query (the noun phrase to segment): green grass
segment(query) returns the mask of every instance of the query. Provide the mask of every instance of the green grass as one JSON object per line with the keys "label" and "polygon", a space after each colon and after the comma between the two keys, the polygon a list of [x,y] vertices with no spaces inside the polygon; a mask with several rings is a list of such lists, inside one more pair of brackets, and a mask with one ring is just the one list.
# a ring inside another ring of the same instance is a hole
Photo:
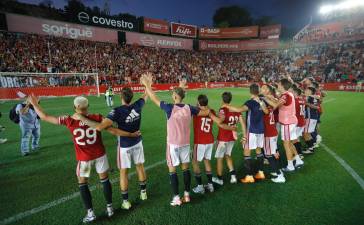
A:
{"label": "green grass", "polygon": [[[138,186],[136,176],[131,176],[129,192],[133,207],[129,212],[120,210],[120,200],[121,196],[117,182],[113,184],[113,197],[116,214],[110,220],[104,217],[104,201],[101,187],[92,192],[94,207],[99,220],[95,224],[274,224],[364,224],[364,192],[356,182],[336,160],[320,147],[315,154],[305,158],[305,167],[295,173],[287,175],[287,183],[280,185],[266,181],[248,185],[239,184],[233,185],[227,183],[224,187],[217,189],[215,193],[203,195],[192,195],[192,202],[177,208],[170,208],[171,193],[166,165],[163,163],[147,171],[148,179],[148,199],[145,203],[138,200]],[[15,102],[7,102],[0,105],[3,116],[0,121],[7,129],[2,135],[9,139],[7,143],[0,146],[0,221],[17,214],[42,205],[78,191],[75,173],[76,161],[70,133],[65,127],[42,123],[41,150],[27,157],[20,157],[20,128],[8,120],[8,112]],[[364,116],[364,95],[359,93],[329,92],[327,100],[334,99],[324,105],[324,115],[322,119],[321,132],[324,143],[346,161],[360,176],[364,178],[364,154],[363,150]],[[165,160],[165,133],[166,121],[164,112],[148,101],[143,112],[142,125],[143,142],[145,151],[146,166]],[[79,196],[66,202],[19,220],[12,224],[80,224],[85,212]],[[42,106],[50,115],[72,114],[72,98],[42,99]],[[219,108],[222,89],[189,91],[185,101],[194,105],[198,94],[205,93],[209,96],[210,106],[217,110]],[[116,138],[106,133],[102,133],[112,168],[116,168]],[[103,98],[90,97],[90,112],[106,115],[109,111]],[[249,98],[247,89],[226,89],[233,93],[233,104],[241,104]],[[240,177],[243,173],[242,164],[242,151],[240,146],[236,145],[233,151],[234,162]],[[169,93],[157,93],[163,100],[169,100]],[[90,183],[97,184],[98,180],[94,170]],[[111,173],[112,178],[118,178],[118,171]],[[116,103],[121,103],[117,98]]]}

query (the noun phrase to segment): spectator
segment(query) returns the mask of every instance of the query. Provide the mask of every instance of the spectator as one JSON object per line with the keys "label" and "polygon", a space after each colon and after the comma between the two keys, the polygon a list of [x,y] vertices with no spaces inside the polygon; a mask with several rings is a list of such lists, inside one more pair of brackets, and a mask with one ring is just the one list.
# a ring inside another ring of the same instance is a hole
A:
{"label": "spectator", "polygon": [[30,140],[32,137],[32,142],[31,147],[33,152],[39,149],[40,131],[40,122],[39,118],[34,109],[32,105],[31,105],[27,100],[23,103],[18,104],[16,108],[16,112],[19,116],[20,121],[19,124],[21,132],[21,152],[23,156],[25,156],[29,155]]}

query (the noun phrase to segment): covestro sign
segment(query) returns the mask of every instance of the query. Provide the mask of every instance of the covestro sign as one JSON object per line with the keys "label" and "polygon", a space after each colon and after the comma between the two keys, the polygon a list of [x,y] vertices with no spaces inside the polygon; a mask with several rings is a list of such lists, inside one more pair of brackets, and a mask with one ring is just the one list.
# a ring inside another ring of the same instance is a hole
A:
{"label": "covestro sign", "polygon": [[58,36],[66,38],[87,40],[105,42],[118,43],[117,31],[113,30],[75,24],[50,20],[42,19],[33,17],[25,16],[14,14],[6,14],[8,30],[12,32],[32,33],[36,34],[45,35]]}
{"label": "covestro sign", "polygon": [[77,18],[80,23],[103,27],[108,28],[133,31],[138,31],[138,25],[136,19],[123,17],[108,17],[97,15],[89,15],[88,13],[84,12],[79,12],[77,16]]}

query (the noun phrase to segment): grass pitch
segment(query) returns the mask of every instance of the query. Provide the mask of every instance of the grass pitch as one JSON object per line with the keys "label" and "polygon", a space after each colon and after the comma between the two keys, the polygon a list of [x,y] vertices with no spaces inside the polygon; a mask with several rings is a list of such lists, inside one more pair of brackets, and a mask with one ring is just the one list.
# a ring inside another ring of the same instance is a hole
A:
{"label": "grass pitch", "polygon": [[[98,219],[94,224],[260,224],[364,224],[364,191],[347,171],[330,155],[321,146],[314,155],[305,157],[305,166],[297,172],[287,175],[287,182],[283,184],[274,184],[268,180],[249,185],[238,184],[230,185],[226,176],[226,184],[215,192],[202,195],[192,194],[192,202],[177,208],[169,207],[171,193],[167,168],[165,162],[166,122],[165,113],[149,101],[144,108],[142,119],[142,130],[148,180],[148,200],[142,203],[138,198],[139,189],[135,174],[130,179],[129,195],[133,208],[129,211],[120,210],[121,196],[117,179],[119,175],[116,169],[116,138],[104,132],[103,137],[111,166],[115,170],[110,174],[113,181],[113,199],[116,212],[112,219],[105,218],[105,206],[102,190],[98,185],[92,193],[94,206]],[[0,145],[0,225],[7,219],[16,217],[10,224],[80,224],[85,212],[79,196],[73,194],[79,191],[75,174],[76,163],[74,149],[70,133],[66,127],[42,123],[41,132],[41,150],[27,157],[20,157],[20,128],[8,120],[8,112],[15,102],[7,102],[0,105],[3,116],[0,122],[7,130],[0,136],[8,138],[8,143]],[[364,178],[364,154],[363,150],[364,138],[364,97],[363,93],[329,92],[324,105],[324,114],[322,118],[321,131],[323,142],[349,164],[360,176]],[[211,108],[218,110],[221,101],[220,94],[226,90],[232,91],[234,105],[242,104],[249,98],[248,89],[217,89],[189,91],[185,102],[195,105],[198,94],[203,93],[208,95]],[[55,98],[43,99],[41,103],[46,112],[52,115],[73,114],[72,98]],[[106,115],[109,111],[103,98],[90,97],[90,112]],[[243,173],[243,160],[241,147],[237,142],[233,151],[234,163],[240,178]],[[170,93],[157,93],[161,99],[170,101]],[[99,184],[95,171],[92,171],[91,185]],[[61,199],[58,203],[51,207],[49,203]],[[120,105],[120,99],[116,95],[115,103]],[[183,183],[180,175],[180,191]],[[215,135],[217,130],[215,125],[214,129]],[[191,185],[195,185],[194,178]]]}

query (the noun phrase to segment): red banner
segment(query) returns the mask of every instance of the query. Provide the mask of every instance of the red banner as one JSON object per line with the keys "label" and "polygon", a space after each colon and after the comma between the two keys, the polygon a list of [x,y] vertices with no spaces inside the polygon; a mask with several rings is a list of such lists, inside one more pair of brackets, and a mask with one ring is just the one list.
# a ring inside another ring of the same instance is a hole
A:
{"label": "red banner", "polygon": [[259,37],[262,38],[279,38],[281,31],[281,25],[279,24],[277,25],[272,25],[260,27],[260,33]]}
{"label": "red banner", "polygon": [[191,39],[176,38],[163,36],[147,34],[130,32],[126,32],[126,43],[129,44],[134,44],[143,46],[154,47],[162,48],[181,49],[192,50],[193,46],[193,40]]}
{"label": "red banner", "polygon": [[144,32],[148,32],[164,34],[169,34],[169,23],[163,20],[157,19],[148,18],[144,18]]}
{"label": "red banner", "polygon": [[171,22],[170,24],[171,26],[171,35],[186,37],[195,38],[197,35],[197,26],[193,25],[182,24],[180,23]]}
{"label": "red banner", "polygon": [[260,50],[267,49],[275,49],[279,47],[279,40],[277,39],[255,39],[257,40],[253,40],[231,41],[216,41],[200,40],[199,43],[199,50],[216,51],[225,51],[229,52],[246,51]]}
{"label": "red banner", "polygon": [[[0,99],[4,100],[9,99],[19,99],[17,93],[21,92],[27,95],[33,93],[38,96],[46,96],[50,97],[53,96],[57,97],[64,96],[91,95],[97,95],[96,86],[82,86],[78,87],[72,86],[63,86],[61,87],[34,87],[4,88],[0,88]],[[187,83],[187,89],[219,88],[234,87],[248,87],[250,83],[243,81],[245,82],[226,82],[192,83]],[[355,84],[341,83],[326,83],[322,85],[324,90],[335,91],[355,91],[359,89],[362,92],[364,92],[364,86],[359,87]],[[144,86],[137,84],[126,85],[114,86],[113,89],[115,93],[119,93],[123,87],[131,87],[134,92],[144,92]],[[155,84],[152,86],[155,91],[167,91],[171,90],[179,84]],[[105,93],[107,86],[100,86],[100,93]]]}
{"label": "red banner", "polygon": [[258,35],[258,26],[252,26],[248,27],[244,27],[226,28],[200,28],[199,31],[199,37],[202,38],[214,38],[218,39],[231,38],[246,38],[257,37]]}
{"label": "red banner", "polygon": [[117,31],[107,29],[88,26],[79,25],[65,22],[61,22],[50,20],[42,19],[38,18],[7,13],[6,15],[8,30],[12,32],[33,33],[43,35],[49,35],[58,36],[66,38],[87,40],[105,42],[118,43],[118,38]]}

